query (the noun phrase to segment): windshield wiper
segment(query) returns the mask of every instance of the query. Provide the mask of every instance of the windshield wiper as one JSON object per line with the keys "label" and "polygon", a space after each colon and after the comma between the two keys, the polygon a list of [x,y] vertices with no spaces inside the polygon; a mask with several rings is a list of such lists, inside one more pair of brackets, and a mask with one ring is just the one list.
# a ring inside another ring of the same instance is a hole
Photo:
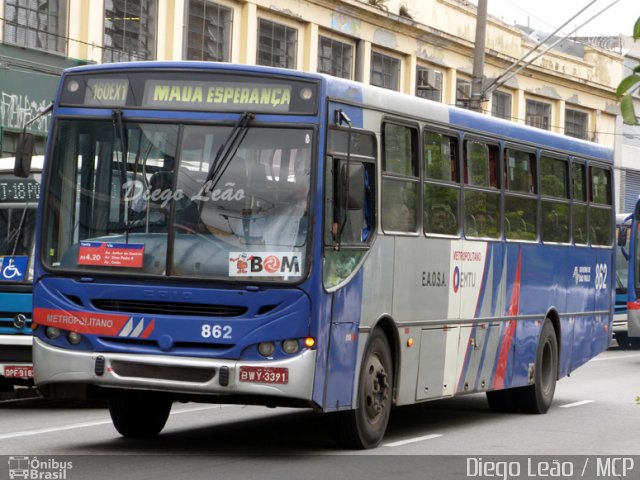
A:
{"label": "windshield wiper", "polygon": [[213,191],[219,180],[226,170],[229,164],[245,137],[248,131],[247,125],[255,116],[253,113],[245,112],[234,126],[225,140],[220,146],[210,167],[205,181],[203,190],[209,192]]}

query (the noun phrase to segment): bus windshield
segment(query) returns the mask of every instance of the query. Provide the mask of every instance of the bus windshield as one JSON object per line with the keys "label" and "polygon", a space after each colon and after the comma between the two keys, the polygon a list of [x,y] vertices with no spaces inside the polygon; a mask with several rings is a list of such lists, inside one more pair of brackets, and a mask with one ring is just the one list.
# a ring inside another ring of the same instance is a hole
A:
{"label": "bus windshield", "polygon": [[[622,246],[618,245],[616,253],[616,293],[626,294],[628,281],[628,267],[629,263],[627,257],[629,253],[629,235],[628,233],[626,245]],[[628,228],[626,225],[621,228]],[[626,301],[624,303],[626,307]]]}
{"label": "bus windshield", "polygon": [[243,126],[241,136],[230,126],[160,124],[123,122],[114,115],[113,121],[62,120],[57,125],[51,164],[51,178],[45,205],[48,212],[43,228],[43,253],[48,268],[71,270],[201,278],[244,279],[271,281],[299,281],[304,274],[304,254],[307,244],[307,225],[313,133],[309,128]]}
{"label": "bus windshield", "polygon": [[24,179],[18,178],[7,172],[2,172],[0,178],[0,282],[31,282],[33,277],[33,267],[30,261],[33,252],[36,217],[36,212],[40,188],[39,181],[33,178]]}

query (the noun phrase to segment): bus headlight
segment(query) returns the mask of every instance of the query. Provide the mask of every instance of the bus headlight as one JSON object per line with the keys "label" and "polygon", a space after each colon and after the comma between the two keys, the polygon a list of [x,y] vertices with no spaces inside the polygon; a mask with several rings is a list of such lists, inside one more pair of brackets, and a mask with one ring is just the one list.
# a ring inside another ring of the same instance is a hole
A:
{"label": "bus headlight", "polygon": [[282,344],[282,348],[284,352],[288,354],[292,354],[296,353],[299,349],[299,343],[297,339],[287,339],[289,340],[285,340]]}
{"label": "bus headlight", "polygon": [[54,340],[60,337],[61,333],[60,329],[56,327],[49,327],[51,326],[45,328],[45,334],[49,339]]}
{"label": "bus headlight", "polygon": [[258,345],[258,350],[260,354],[264,357],[268,357],[272,356],[275,350],[275,346],[273,342],[263,342]]}
{"label": "bus headlight", "polygon": [[76,332],[69,332],[67,335],[67,339],[70,344],[74,345],[78,345],[82,340],[82,335]]}

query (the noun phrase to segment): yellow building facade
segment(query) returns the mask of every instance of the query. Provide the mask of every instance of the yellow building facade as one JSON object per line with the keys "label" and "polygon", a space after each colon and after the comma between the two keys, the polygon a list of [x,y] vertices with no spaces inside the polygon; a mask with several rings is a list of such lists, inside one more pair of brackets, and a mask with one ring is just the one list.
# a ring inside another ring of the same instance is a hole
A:
{"label": "yellow building facade", "polygon": [[[308,71],[321,71],[464,107],[468,106],[473,61],[477,7],[463,0],[129,0],[49,0],[49,9],[55,7],[57,13],[48,31],[55,29],[61,41],[56,41],[57,54],[98,63],[133,60],[211,60],[279,66]],[[554,48],[538,58],[516,75],[486,92],[483,110],[488,114],[613,146],[618,107],[615,89],[622,76],[622,57],[606,50],[565,41],[566,48]],[[488,17],[484,74],[489,84],[536,45],[535,37],[492,17]],[[17,0],[4,0],[0,5],[2,39],[20,43],[19,36],[12,37],[12,14],[19,21]],[[539,50],[529,55],[530,60],[538,55]]]}

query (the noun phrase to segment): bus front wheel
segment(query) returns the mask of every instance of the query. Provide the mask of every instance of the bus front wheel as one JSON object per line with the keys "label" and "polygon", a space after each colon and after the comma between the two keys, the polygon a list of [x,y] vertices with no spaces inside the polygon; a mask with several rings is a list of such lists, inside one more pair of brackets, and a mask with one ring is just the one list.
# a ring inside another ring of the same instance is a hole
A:
{"label": "bus front wheel", "polygon": [[167,397],[147,392],[130,391],[110,398],[108,404],[110,415],[115,428],[122,436],[130,438],[142,438],[156,436],[163,428],[168,418],[173,401]]}
{"label": "bus front wheel", "polygon": [[558,343],[556,334],[550,319],[545,319],[538,344],[536,356],[534,376],[534,384],[517,389],[513,392],[517,395],[517,402],[521,412],[541,414],[547,412],[553,400],[558,372]]}
{"label": "bus front wheel", "polygon": [[375,329],[372,333],[367,344],[360,371],[358,386],[357,405],[355,409],[331,414],[333,418],[334,428],[334,435],[339,445],[346,448],[363,449],[376,447],[384,437],[390,414],[392,402],[393,376],[393,366],[390,348],[387,340],[381,329]]}

